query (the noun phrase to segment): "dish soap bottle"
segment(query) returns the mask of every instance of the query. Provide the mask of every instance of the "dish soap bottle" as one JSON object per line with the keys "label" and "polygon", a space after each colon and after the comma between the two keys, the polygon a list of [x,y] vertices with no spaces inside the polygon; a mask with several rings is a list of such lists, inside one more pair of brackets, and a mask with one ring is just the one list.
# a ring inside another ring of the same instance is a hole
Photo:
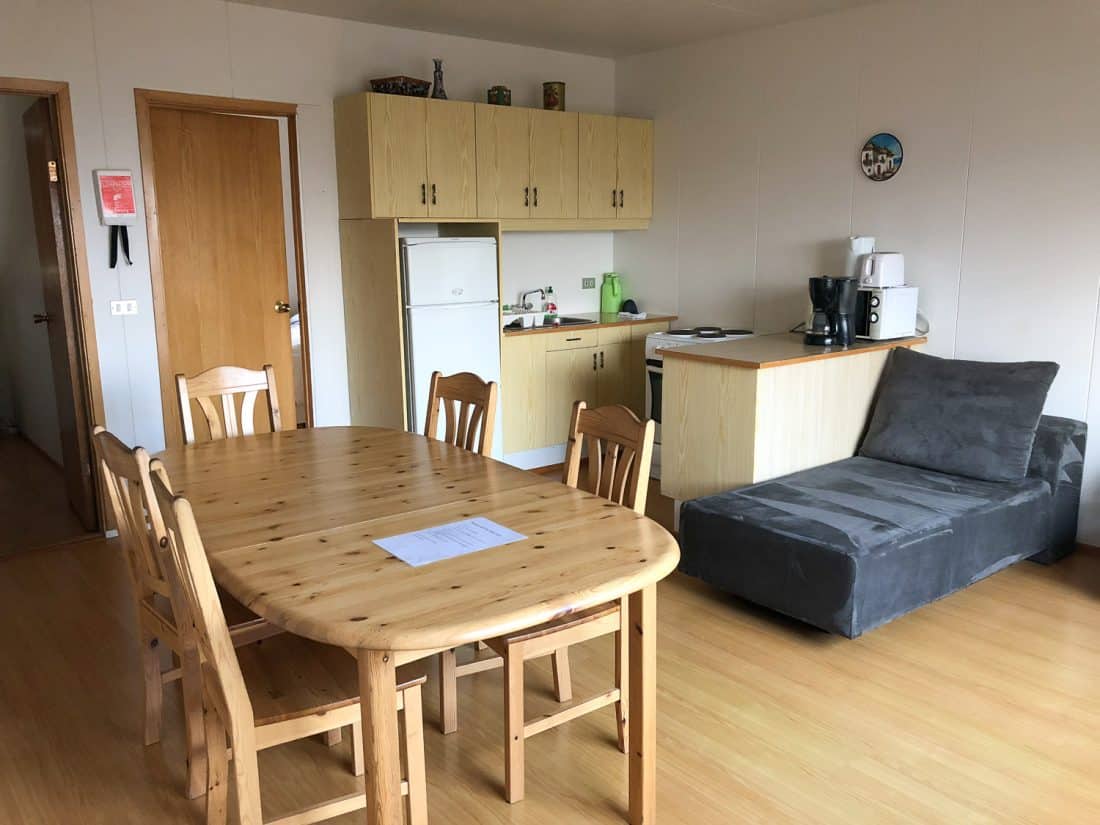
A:
{"label": "dish soap bottle", "polygon": [[617,315],[620,311],[623,299],[622,292],[622,285],[620,277],[616,272],[604,273],[601,288],[601,314],[608,314]]}
{"label": "dish soap bottle", "polygon": [[545,302],[545,313],[544,324],[548,324],[556,326],[560,326],[560,318],[556,301],[556,297],[552,286],[548,286],[545,291],[546,295]]}

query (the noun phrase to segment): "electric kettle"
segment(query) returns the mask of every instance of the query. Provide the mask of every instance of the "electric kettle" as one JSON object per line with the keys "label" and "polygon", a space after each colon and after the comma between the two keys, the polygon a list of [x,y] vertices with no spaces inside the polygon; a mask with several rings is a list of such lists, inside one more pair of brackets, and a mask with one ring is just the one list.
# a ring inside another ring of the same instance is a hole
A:
{"label": "electric kettle", "polygon": [[600,310],[602,314],[618,314],[621,308],[623,299],[621,278],[616,272],[604,273],[601,288],[601,301]]}

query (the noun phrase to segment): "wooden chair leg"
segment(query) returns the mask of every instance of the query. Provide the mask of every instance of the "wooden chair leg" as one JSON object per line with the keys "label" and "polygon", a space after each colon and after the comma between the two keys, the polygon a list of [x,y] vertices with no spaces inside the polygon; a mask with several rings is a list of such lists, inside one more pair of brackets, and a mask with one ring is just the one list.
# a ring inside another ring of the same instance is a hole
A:
{"label": "wooden chair leg", "polygon": [[505,672],[504,687],[506,714],[505,737],[505,797],[510,804],[521,801],[525,794],[525,746],[524,725],[525,719],[524,696],[524,663],[522,651],[509,649],[506,654],[504,666]]}
{"label": "wooden chair leg", "polygon": [[457,696],[456,651],[452,649],[440,653],[440,726],[443,734],[451,734],[457,732]]}
{"label": "wooden chair leg", "polygon": [[324,741],[327,746],[331,748],[339,745],[342,741],[342,730],[338,728],[325,732],[323,735]]}
{"label": "wooden chair leg", "polygon": [[193,799],[207,793],[207,750],[205,741],[202,679],[200,654],[197,649],[184,651],[180,657],[181,685],[185,723],[188,775],[187,797]]}
{"label": "wooden chair leg", "polygon": [[352,726],[353,772],[355,776],[362,776],[364,772],[364,756],[362,726],[362,722],[355,722]]}
{"label": "wooden chair leg", "polygon": [[204,712],[207,775],[206,780],[206,817],[207,825],[226,825],[228,818],[228,760],[226,732],[222,723],[213,709],[208,707]]}
{"label": "wooden chair leg", "polygon": [[406,768],[406,775],[408,786],[408,801],[409,825],[428,825],[426,784],[425,749],[424,745],[422,699],[420,685],[417,684],[403,691],[405,747],[407,763]]}
{"label": "wooden chair leg", "polygon": [[142,656],[145,698],[144,743],[148,746],[158,743],[161,738],[163,707],[163,686],[161,672],[161,660],[158,638],[148,633],[142,633]]}
{"label": "wooden chair leg", "polygon": [[234,742],[232,763],[236,789],[236,796],[238,815],[238,825],[263,825],[258,769],[257,754],[255,750],[243,747]]}
{"label": "wooden chair leg", "polygon": [[615,633],[615,683],[620,692],[620,699],[615,705],[617,720],[618,746],[620,751],[625,754],[629,752],[629,668],[628,664],[629,650],[629,623],[627,607],[625,598],[620,606],[621,614],[620,630]]}
{"label": "wooden chair leg", "polygon": [[570,667],[568,648],[564,648],[554,651],[552,657],[552,668],[555,694],[559,703],[567,702],[572,700],[572,693]]}

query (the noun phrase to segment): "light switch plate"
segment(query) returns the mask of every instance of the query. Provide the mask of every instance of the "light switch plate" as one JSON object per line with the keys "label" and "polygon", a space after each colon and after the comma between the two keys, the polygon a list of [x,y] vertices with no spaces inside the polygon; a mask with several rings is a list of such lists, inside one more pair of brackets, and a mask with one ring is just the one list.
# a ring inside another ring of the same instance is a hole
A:
{"label": "light switch plate", "polygon": [[137,301],[133,299],[125,299],[123,300],[113,300],[109,303],[112,316],[127,316],[138,314]]}
{"label": "light switch plate", "polygon": [[582,289],[594,289],[596,286],[596,279],[593,277],[583,277],[582,280]]}

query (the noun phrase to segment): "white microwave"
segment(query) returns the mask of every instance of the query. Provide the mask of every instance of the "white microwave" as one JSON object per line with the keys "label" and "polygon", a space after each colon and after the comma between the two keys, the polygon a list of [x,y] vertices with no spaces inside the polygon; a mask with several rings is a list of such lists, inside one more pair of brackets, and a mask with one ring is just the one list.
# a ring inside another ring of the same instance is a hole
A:
{"label": "white microwave", "polygon": [[853,327],[856,339],[885,340],[913,336],[916,331],[919,289],[915,286],[896,286],[892,287],[862,287],[858,291]]}

